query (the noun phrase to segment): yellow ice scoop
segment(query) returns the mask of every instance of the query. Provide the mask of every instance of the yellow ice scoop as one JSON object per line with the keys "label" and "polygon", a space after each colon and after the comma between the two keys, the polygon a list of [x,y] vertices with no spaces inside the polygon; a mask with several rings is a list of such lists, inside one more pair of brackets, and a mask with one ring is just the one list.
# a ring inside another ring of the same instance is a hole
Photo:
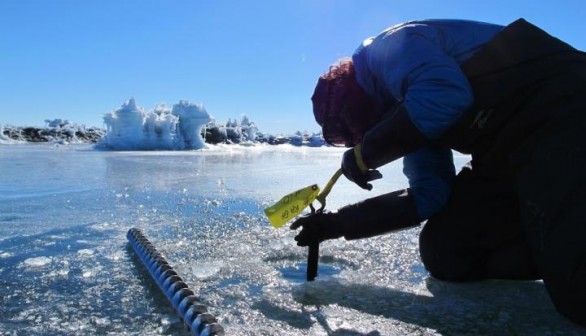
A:
{"label": "yellow ice scoop", "polygon": [[[291,193],[285,196],[274,205],[264,210],[269,220],[273,226],[277,228],[282,226],[290,220],[299,215],[308,205],[311,209],[311,215],[318,213],[323,212],[326,204],[326,198],[335,183],[342,174],[342,170],[340,168],[330,179],[323,191],[319,194],[320,188],[315,184],[309,186]],[[307,281],[313,281],[317,275],[318,271],[319,251],[319,243],[315,243],[308,246],[307,268]],[[316,198],[321,203],[321,207],[317,211],[312,204]]]}
{"label": "yellow ice scoop", "polygon": [[335,183],[342,174],[342,170],[340,168],[331,178],[322,192],[320,194],[320,189],[318,185],[314,184],[298,190],[286,195],[273,205],[265,209],[264,211],[270,222],[274,227],[278,228],[282,226],[292,219],[299,215],[307,206],[310,206],[312,213],[317,212],[312,205],[313,201],[317,199],[321,206],[317,211],[318,212],[322,212],[326,204],[326,198]]}
{"label": "yellow ice scoop", "polygon": [[[265,213],[273,226],[277,228],[282,226],[289,221],[299,215],[308,205],[311,209],[311,214],[323,212],[326,205],[326,198],[339,177],[342,176],[342,169],[338,169],[329,181],[323,191],[319,194],[319,188],[317,184],[313,184],[309,186],[291,193],[282,198],[272,206],[265,209]],[[307,258],[307,281],[313,281],[317,275],[317,271],[319,259],[319,242],[308,245]],[[315,211],[312,202],[317,199],[321,203],[321,207]]]}

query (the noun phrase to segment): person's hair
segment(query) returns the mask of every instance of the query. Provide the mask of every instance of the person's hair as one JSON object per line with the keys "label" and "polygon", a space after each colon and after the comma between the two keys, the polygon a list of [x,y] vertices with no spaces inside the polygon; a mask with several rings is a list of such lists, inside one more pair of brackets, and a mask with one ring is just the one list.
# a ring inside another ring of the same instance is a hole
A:
{"label": "person's hair", "polygon": [[346,76],[354,76],[354,66],[351,58],[347,57],[341,59],[335,63],[330,66],[327,72],[322,75],[325,79],[331,79],[340,78]]}
{"label": "person's hair", "polygon": [[374,105],[372,100],[356,80],[355,69],[351,58],[344,58],[330,66],[327,72],[319,77],[312,99],[314,116],[317,122],[322,128],[322,133],[326,141],[333,145],[353,146],[360,142],[363,135],[374,124]]}

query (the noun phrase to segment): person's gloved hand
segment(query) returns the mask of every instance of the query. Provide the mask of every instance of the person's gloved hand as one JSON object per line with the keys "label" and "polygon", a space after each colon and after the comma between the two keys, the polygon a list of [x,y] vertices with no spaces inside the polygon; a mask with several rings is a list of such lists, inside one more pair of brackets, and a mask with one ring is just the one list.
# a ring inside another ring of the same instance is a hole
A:
{"label": "person's gloved hand", "polygon": [[308,246],[315,243],[319,243],[325,240],[339,238],[343,236],[343,226],[339,221],[336,213],[317,213],[302,217],[301,217],[291,224],[290,229],[295,230],[301,227],[302,229],[294,239],[297,241],[297,246]]}
{"label": "person's gloved hand", "polygon": [[372,190],[372,184],[367,182],[382,178],[382,174],[377,170],[370,170],[363,161],[361,151],[361,145],[359,144],[353,148],[346,151],[343,155],[341,167],[344,175],[351,181],[352,181],[365,190]]}

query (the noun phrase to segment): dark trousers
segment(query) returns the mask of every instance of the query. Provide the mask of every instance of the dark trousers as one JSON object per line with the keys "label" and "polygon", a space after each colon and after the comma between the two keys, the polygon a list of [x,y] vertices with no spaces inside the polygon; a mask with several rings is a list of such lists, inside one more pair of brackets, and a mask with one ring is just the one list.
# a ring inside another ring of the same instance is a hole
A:
{"label": "dark trousers", "polygon": [[450,281],[471,281],[487,279],[512,279],[519,280],[542,279],[557,310],[576,323],[586,326],[586,221],[586,105],[583,98],[568,97],[556,105],[539,107],[551,111],[545,123],[529,135],[508,155],[506,165],[507,174],[492,174],[481,165],[464,168],[456,178],[450,201],[442,211],[428,220],[420,234],[420,252],[422,261],[433,277]]}

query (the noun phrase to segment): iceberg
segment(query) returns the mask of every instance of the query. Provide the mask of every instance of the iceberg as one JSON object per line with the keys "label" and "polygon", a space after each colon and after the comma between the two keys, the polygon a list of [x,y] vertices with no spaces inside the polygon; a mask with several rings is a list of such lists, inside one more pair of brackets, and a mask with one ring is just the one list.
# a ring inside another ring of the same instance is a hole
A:
{"label": "iceberg", "polygon": [[100,145],[109,149],[118,150],[167,150],[200,149],[206,145],[202,135],[202,131],[211,118],[203,105],[191,103],[185,100],[181,100],[170,109],[163,104],[158,105],[154,110],[148,112],[138,106],[132,97],[119,108],[103,116],[107,132]]}

